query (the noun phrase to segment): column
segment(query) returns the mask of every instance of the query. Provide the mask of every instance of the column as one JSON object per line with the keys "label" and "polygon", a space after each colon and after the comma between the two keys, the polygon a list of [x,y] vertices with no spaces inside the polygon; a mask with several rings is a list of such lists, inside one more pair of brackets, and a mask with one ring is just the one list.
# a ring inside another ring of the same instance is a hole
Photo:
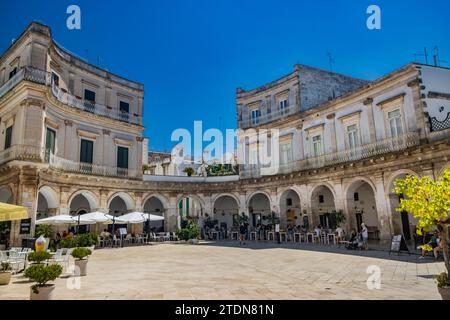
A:
{"label": "column", "polygon": [[386,191],[384,185],[384,179],[382,174],[378,174],[373,177],[373,179],[376,188],[375,195],[376,206],[379,223],[380,231],[380,240],[384,243],[388,243],[390,240],[393,233],[392,218],[391,210],[389,202],[389,196],[386,196]]}
{"label": "column", "polygon": [[366,111],[367,113],[369,130],[370,138],[370,143],[372,143],[376,142],[376,131],[374,119],[373,110],[373,99],[371,98],[367,98],[363,103],[366,107]]}

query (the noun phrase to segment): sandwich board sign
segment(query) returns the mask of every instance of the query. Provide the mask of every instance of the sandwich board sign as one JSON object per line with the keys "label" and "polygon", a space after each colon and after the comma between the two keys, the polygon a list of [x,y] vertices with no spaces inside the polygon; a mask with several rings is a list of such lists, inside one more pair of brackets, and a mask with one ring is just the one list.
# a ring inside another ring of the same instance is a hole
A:
{"label": "sandwich board sign", "polygon": [[389,254],[391,254],[391,252],[395,252],[398,254],[403,251],[404,252],[408,252],[406,253],[410,254],[410,252],[405,241],[403,236],[401,235],[394,235],[391,240],[391,244]]}

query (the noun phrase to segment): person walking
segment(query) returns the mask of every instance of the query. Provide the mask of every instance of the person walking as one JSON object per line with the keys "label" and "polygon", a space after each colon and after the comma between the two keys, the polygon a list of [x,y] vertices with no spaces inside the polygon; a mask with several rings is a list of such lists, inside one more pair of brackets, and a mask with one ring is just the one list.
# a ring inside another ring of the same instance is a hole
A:
{"label": "person walking", "polygon": [[365,224],[363,222],[361,225],[361,233],[363,245],[361,246],[365,249],[363,250],[368,250],[368,230]]}
{"label": "person walking", "polygon": [[241,223],[239,230],[240,236],[240,247],[243,243],[245,246],[245,239],[246,233],[247,231],[245,226],[244,223]]}

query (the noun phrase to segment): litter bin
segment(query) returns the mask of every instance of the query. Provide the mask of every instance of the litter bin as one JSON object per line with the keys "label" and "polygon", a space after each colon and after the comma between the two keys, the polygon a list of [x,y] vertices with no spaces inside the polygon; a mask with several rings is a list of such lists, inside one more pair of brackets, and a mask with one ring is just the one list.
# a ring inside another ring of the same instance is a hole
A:
{"label": "litter bin", "polygon": [[35,243],[36,239],[34,238],[24,238],[26,239],[22,239],[22,247],[25,248],[29,248],[34,249],[35,245]]}

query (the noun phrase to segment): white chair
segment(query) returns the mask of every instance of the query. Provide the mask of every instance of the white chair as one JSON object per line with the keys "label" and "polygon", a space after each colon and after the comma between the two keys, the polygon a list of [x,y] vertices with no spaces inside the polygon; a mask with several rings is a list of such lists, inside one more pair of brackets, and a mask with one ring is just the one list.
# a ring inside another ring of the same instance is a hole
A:
{"label": "white chair", "polygon": [[163,240],[166,241],[170,241],[171,239],[171,237],[170,232],[165,232],[167,233],[163,236]]}
{"label": "white chair", "polygon": [[171,239],[174,241],[179,241],[179,240],[175,232],[171,232]]}
{"label": "white chair", "polygon": [[117,235],[113,235],[113,237],[112,242],[111,242],[113,246],[118,245],[120,245],[120,239],[115,236]]}
{"label": "white chair", "polygon": [[9,261],[11,265],[12,269],[12,273],[16,274],[17,273],[25,269],[26,265],[26,263],[27,253],[23,252],[18,252],[11,256],[10,257]]}
{"label": "white chair", "polygon": [[3,251],[0,251],[0,262],[5,262],[9,260],[8,257],[7,253]]}

